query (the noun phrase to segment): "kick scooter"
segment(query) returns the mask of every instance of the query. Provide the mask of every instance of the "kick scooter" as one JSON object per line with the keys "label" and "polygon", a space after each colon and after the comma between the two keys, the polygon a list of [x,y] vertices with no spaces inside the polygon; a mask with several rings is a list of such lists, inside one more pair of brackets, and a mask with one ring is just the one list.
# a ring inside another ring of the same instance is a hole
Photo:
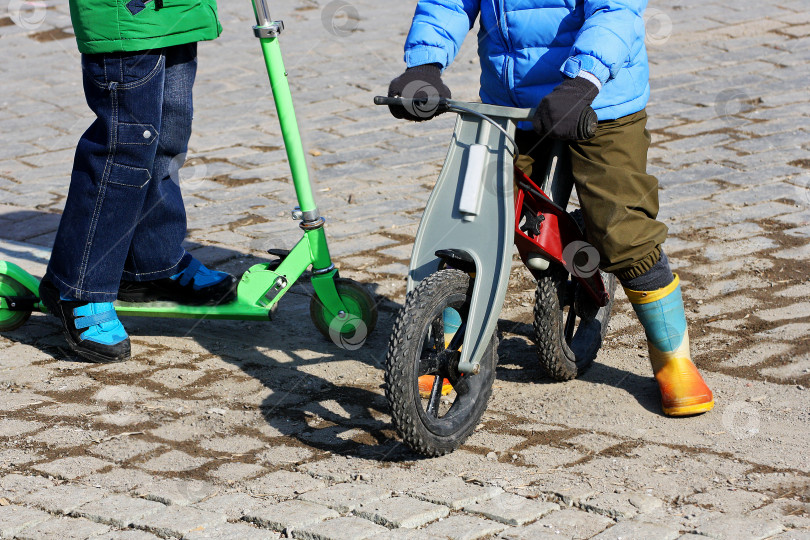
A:
{"label": "kick scooter", "polygon": [[[317,329],[327,337],[340,344],[361,345],[374,328],[377,318],[376,304],[365,288],[351,281],[339,278],[338,272],[330,257],[324,227],[325,220],[320,214],[314,200],[290,89],[280,50],[279,36],[285,26],[270,17],[266,0],[252,0],[257,23],[253,30],[261,45],[272,89],[299,206],[292,211],[293,219],[300,221],[303,237],[291,251],[268,250],[279,259],[270,262],[254,265],[245,272],[237,286],[237,297],[233,302],[216,306],[189,306],[166,302],[138,303],[116,303],[115,308],[119,315],[183,318],[269,320],[280,300],[308,268],[312,266],[311,281],[315,293],[310,302],[310,315]],[[33,311],[46,311],[38,296],[39,281],[16,265],[0,260],[0,331],[11,331],[23,325]]]}
{"label": "kick scooter", "polygon": [[[437,108],[459,114],[445,162],[421,219],[410,262],[406,301],[396,320],[386,356],[386,394],[396,430],[410,448],[423,455],[438,456],[457,449],[477,427],[491,395],[497,361],[497,323],[507,289],[512,262],[513,244],[537,281],[534,328],[538,357],[544,370],[555,380],[571,380],[592,364],[607,330],[616,282],[615,277],[598,271],[599,254],[586,240],[580,211],[566,212],[574,183],[567,166],[567,144],[559,140],[551,150],[543,181],[538,185],[513,164],[519,152],[514,138],[517,122],[531,119],[534,111],[444,99],[436,101]],[[424,100],[376,97],[375,104],[424,108]],[[419,390],[419,378],[431,374],[432,386],[429,392]]]}

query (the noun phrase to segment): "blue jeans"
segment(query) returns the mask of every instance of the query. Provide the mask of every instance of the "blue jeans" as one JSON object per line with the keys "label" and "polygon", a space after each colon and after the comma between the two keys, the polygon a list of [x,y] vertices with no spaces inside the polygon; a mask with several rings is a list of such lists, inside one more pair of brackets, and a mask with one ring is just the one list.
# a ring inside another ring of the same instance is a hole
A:
{"label": "blue jeans", "polygon": [[109,302],[115,300],[121,279],[145,281],[169,277],[179,272],[188,261],[181,244],[186,234],[186,217],[177,171],[184,161],[192,123],[192,88],[197,68],[196,43],[160,49],[130,53],[82,55],[83,81],[87,103],[97,117],[79,141],[75,156],[69,191],[46,276],[55,284],[63,297],[92,302]]}

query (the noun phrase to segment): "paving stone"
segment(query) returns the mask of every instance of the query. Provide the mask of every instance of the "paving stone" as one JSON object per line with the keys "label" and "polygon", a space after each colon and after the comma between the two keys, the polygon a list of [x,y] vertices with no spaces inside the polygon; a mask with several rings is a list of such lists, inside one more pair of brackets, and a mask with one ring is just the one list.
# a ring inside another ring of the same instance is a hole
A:
{"label": "paving stone", "polygon": [[44,443],[51,447],[55,448],[76,447],[83,446],[106,435],[105,431],[93,430],[88,430],[67,426],[55,426],[28,437],[27,439],[31,441]]}
{"label": "paving stone", "polygon": [[108,495],[108,493],[101,489],[90,487],[65,484],[57,486],[48,487],[20,497],[25,504],[39,508],[54,514],[68,514],[75,509],[89,502],[98,500]]}
{"label": "paving stone", "polygon": [[137,469],[127,469],[117,468],[104,473],[91,474],[81,480],[84,484],[107,490],[113,492],[129,492],[140,486],[151,484],[154,480],[153,476]]}
{"label": "paving stone", "polygon": [[246,487],[251,494],[258,496],[273,496],[281,498],[291,498],[309,491],[321,489],[326,487],[326,483],[320,480],[314,478],[306,474],[296,473],[284,470],[279,470],[258,479],[247,482]]}
{"label": "paving stone", "polygon": [[292,530],[298,529],[332,518],[340,517],[337,512],[319,504],[296,500],[273,504],[265,504],[246,513],[244,519],[262,527],[288,533],[288,537]]}
{"label": "paving stone", "polygon": [[333,509],[342,514],[354,511],[360,504],[369,503],[391,496],[391,491],[371,485],[352,483],[339,483],[324,489],[312,491],[302,494],[299,499],[323,505]]}
{"label": "paving stone", "polygon": [[132,493],[148,500],[154,501],[169,505],[187,506],[201,501],[216,494],[220,490],[215,486],[209,483],[197,480],[169,479],[164,478],[155,480],[137,487]]}
{"label": "paving stone", "polygon": [[810,302],[801,302],[792,305],[778,308],[756,311],[754,315],[766,321],[775,321],[796,318],[806,317],[810,316]]}
{"label": "paving stone", "polygon": [[262,462],[272,465],[282,465],[286,464],[297,463],[307,459],[313,455],[312,451],[306,448],[296,447],[284,445],[279,445],[271,448],[261,453],[257,456]]}
{"label": "paving stone", "polygon": [[52,518],[33,526],[27,527],[20,532],[15,538],[21,540],[82,540],[102,534],[110,530],[109,526],[83,519],[74,519],[59,517],[61,518]]}
{"label": "paving stone", "polygon": [[137,456],[154,451],[164,446],[162,444],[131,437],[123,437],[102,442],[90,447],[87,451],[102,457],[119,463],[126,462]]}
{"label": "paving stone", "polygon": [[202,530],[195,530],[190,532],[184,536],[184,540],[274,540],[280,538],[279,533],[267,530],[263,530],[245,523],[224,523],[202,528]]}
{"label": "paving stone", "polygon": [[448,515],[450,510],[446,507],[434,504],[409,497],[394,497],[358,505],[355,510],[355,514],[390,528],[416,528]]}
{"label": "paving stone", "polygon": [[6,450],[0,450],[0,468],[7,468],[13,470],[18,470],[20,465],[25,464],[42,459],[42,456],[32,451],[29,451],[17,449],[8,449]]}
{"label": "paving stone", "polygon": [[138,498],[123,494],[118,494],[87,503],[70,513],[74,516],[84,517],[93,521],[108,524],[120,528],[129,527],[134,521],[139,520],[150,514],[154,514],[165,508],[163,504]]}
{"label": "paving stone", "polygon": [[225,514],[231,520],[239,519],[251,510],[267,504],[266,500],[251,496],[244,493],[235,492],[215,496],[194,504],[194,506],[203,510]]}
{"label": "paving stone", "polygon": [[102,535],[96,538],[92,540],[156,540],[161,538],[153,534],[145,531],[133,530],[117,530],[102,534]]}
{"label": "paving stone", "polygon": [[625,540],[631,538],[635,540],[676,540],[680,535],[680,530],[644,522],[627,521],[623,521],[593,537],[593,540]]}
{"label": "paving stone", "polygon": [[13,393],[3,392],[0,396],[0,411],[15,411],[24,408],[28,409],[35,405],[46,402],[53,401],[50,398],[36,394],[27,392]]}
{"label": "paving stone", "polygon": [[189,471],[198,468],[212,460],[201,457],[195,457],[177,450],[172,450],[168,452],[139,465],[146,470],[156,472],[176,472]]}
{"label": "paving stone", "polygon": [[208,475],[219,480],[231,483],[248,478],[252,478],[258,476],[263,473],[268,472],[266,468],[259,465],[244,463],[226,463],[214,470],[209,472]]}
{"label": "paving stone", "polygon": [[89,456],[79,456],[58,459],[50,462],[36,465],[32,467],[33,469],[55,477],[67,480],[72,480],[82,476],[86,476],[91,473],[96,472],[114,464]]}
{"label": "paving stone", "polygon": [[576,450],[546,446],[542,446],[538,445],[519,452],[519,455],[528,463],[546,470],[554,469],[562,465],[574,462],[585,456]]}
{"label": "paving stone", "polygon": [[785,529],[777,521],[763,520],[737,516],[725,515],[710,520],[696,528],[696,533],[718,540],[763,540],[781,532]]}
{"label": "paving stone", "polygon": [[491,499],[504,492],[500,487],[490,486],[481,486],[466,482],[457,476],[445,479],[434,481],[407,491],[409,496],[437,504],[445,505],[455,510]]}
{"label": "paving stone", "polygon": [[200,441],[200,446],[208,450],[230,454],[237,453],[244,453],[266,447],[266,443],[256,438],[240,435],[233,436],[207,439]]}
{"label": "paving stone", "polygon": [[0,537],[5,538],[12,538],[26,528],[45,521],[51,518],[50,514],[40,510],[14,505],[0,506]]}
{"label": "paving stone", "polygon": [[54,482],[41,476],[27,475],[12,473],[0,477],[0,496],[8,497],[12,498],[38,491],[42,489],[54,486]]}
{"label": "paving stone", "polygon": [[566,508],[552,512],[536,522],[523,528],[509,531],[503,537],[512,540],[527,540],[537,538],[571,538],[580,539],[589,538],[601,532],[616,522],[605,516],[591,513],[576,509]]}
{"label": "paving stone", "polygon": [[508,525],[519,526],[540,519],[545,515],[559,508],[558,504],[530,499],[509,493],[503,493],[490,500],[465,507],[463,511],[477,513],[494,520]]}
{"label": "paving stone", "polygon": [[388,529],[364,519],[352,516],[347,517],[340,517],[311,525],[298,530],[293,531],[293,537],[305,540],[362,540],[368,538],[377,538],[382,533],[386,533]]}
{"label": "paving stone", "polygon": [[151,532],[162,537],[179,537],[183,538],[192,531],[202,531],[209,527],[226,521],[224,514],[209,512],[186,506],[164,506],[156,511],[132,520],[132,526]]}
{"label": "paving stone", "polygon": [[4,419],[0,424],[0,437],[15,437],[36,431],[45,426],[43,423],[33,421],[10,419]]}
{"label": "paving stone", "polygon": [[454,515],[433,523],[422,529],[425,533],[434,536],[448,538],[454,540],[474,540],[487,537],[498,534],[508,527],[504,524],[470,515]]}

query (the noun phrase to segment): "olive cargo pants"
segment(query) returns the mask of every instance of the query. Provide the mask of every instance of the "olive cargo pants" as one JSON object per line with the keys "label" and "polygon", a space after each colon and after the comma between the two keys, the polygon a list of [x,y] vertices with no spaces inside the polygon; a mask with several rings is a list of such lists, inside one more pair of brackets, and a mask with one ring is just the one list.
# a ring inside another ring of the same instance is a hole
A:
{"label": "olive cargo pants", "polygon": [[[599,122],[596,136],[590,140],[569,142],[571,168],[586,227],[586,238],[598,251],[601,257],[600,266],[603,271],[613,273],[621,280],[633,279],[649,270],[660,259],[661,247],[667,236],[667,226],[656,220],[659,208],[657,178],[646,173],[647,155],[651,137],[646,129],[647,111],[642,111],[614,120]],[[517,130],[516,140],[521,152],[516,165],[538,184],[545,171],[543,167],[532,171],[534,162],[545,164],[553,142],[532,131]]]}

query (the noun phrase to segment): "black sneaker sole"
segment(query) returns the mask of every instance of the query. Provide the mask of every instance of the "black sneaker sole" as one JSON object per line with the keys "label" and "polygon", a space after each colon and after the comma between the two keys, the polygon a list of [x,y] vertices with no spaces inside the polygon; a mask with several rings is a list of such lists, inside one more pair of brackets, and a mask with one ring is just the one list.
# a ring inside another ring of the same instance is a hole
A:
{"label": "black sneaker sole", "polygon": [[182,288],[174,282],[167,280],[160,280],[153,282],[122,282],[117,297],[119,301],[132,303],[163,302],[175,302],[179,304],[193,306],[214,306],[233,302],[236,298],[236,281],[233,276],[229,276],[221,282],[208,288],[203,293],[186,288]]}

